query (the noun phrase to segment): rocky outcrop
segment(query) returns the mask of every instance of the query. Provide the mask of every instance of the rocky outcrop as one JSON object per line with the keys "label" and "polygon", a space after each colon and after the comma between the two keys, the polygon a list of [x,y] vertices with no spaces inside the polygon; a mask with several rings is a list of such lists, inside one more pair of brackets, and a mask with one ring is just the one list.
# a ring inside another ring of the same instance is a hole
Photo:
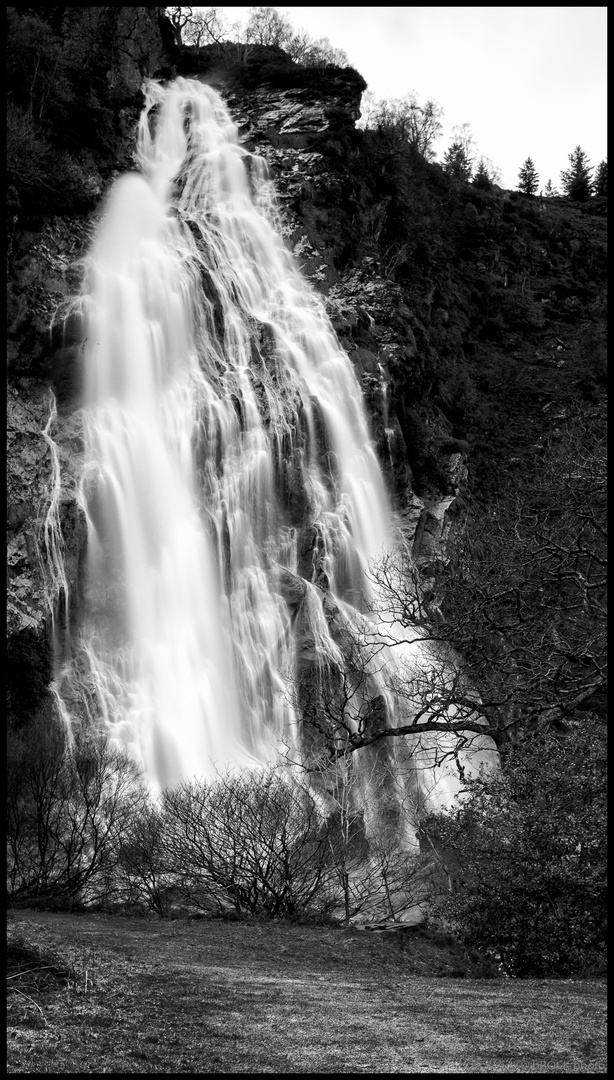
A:
{"label": "rocky outcrop", "polygon": [[78,372],[72,378],[66,369],[65,340],[62,324],[64,315],[68,313],[70,301],[79,293],[83,278],[83,267],[81,262],[93,233],[92,223],[82,216],[71,218],[55,217],[45,222],[40,230],[18,230],[13,238],[7,287],[7,351],[9,378],[14,385],[23,376],[52,386],[62,406],[74,404],[78,389]]}
{"label": "rocky outcrop", "polygon": [[[7,621],[9,669],[9,715],[18,726],[27,720],[48,698],[48,688],[52,678],[52,639],[54,631],[60,636],[68,628],[71,606],[87,532],[85,518],[78,501],[77,490],[81,472],[82,450],[81,428],[78,414],[66,416],[58,423],[53,394],[32,380],[24,378],[9,390],[7,410]],[[53,612],[58,623],[54,629]]]}
{"label": "rocky outcrop", "polygon": [[46,688],[50,680],[53,626],[52,613],[59,599],[60,583],[49,545],[50,529],[57,528],[62,558],[68,604],[76,588],[79,563],[86,539],[86,524],[77,496],[82,456],[80,406],[82,341],[73,320],[72,338],[65,333],[62,320],[80,286],[83,272],[81,264],[93,227],[83,218],[70,219],[53,217],[38,230],[16,231],[13,240],[7,296],[7,340],[9,383],[7,407],[7,498],[8,554],[7,603],[10,666],[13,686],[9,708],[17,720],[32,713],[32,687]]}
{"label": "rocky outcrop", "polygon": [[49,501],[49,485],[51,474],[50,452],[43,435],[49,415],[49,397],[40,393],[37,401],[25,397],[15,388],[10,388],[7,405],[7,516],[8,534],[7,557],[8,581],[8,602],[7,607],[9,636],[20,633],[23,629],[40,631],[49,617],[41,553],[43,521],[42,509]]}
{"label": "rocky outcrop", "polygon": [[321,293],[334,328],[351,359],[363,389],[376,450],[386,473],[406,539],[416,558],[432,566],[434,558],[442,558],[446,528],[439,529],[437,545],[431,539],[437,530],[432,522],[443,520],[466,478],[463,453],[451,453],[439,418],[430,432],[422,433],[433,459],[439,459],[439,476],[445,504],[436,489],[429,498],[418,498],[413,489],[410,459],[411,421],[406,420],[409,404],[395,392],[400,371],[405,382],[409,370],[421,362],[416,336],[419,320],[409,308],[400,286],[384,273],[380,260],[370,256],[343,273],[336,270],[339,241],[337,212],[343,200],[343,175],[337,165],[334,151],[335,141],[353,137],[363,88],[354,71],[339,70],[327,83],[323,93],[316,82],[308,87],[279,87],[264,80],[247,95],[243,87],[217,73],[216,80],[236,120],[243,145],[266,160],[275,183],[281,231],[308,281]]}

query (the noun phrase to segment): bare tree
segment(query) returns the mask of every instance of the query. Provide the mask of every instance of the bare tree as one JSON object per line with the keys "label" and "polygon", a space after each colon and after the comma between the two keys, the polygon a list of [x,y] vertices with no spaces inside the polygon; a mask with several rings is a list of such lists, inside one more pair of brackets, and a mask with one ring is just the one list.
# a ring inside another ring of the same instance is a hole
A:
{"label": "bare tree", "polygon": [[165,13],[172,25],[176,41],[178,45],[183,45],[183,31],[193,18],[193,9],[190,7],[183,7],[173,6],[165,8]]}
{"label": "bare tree", "polygon": [[8,800],[7,833],[9,853],[9,893],[14,898],[50,897],[89,902],[108,893],[118,861],[122,841],[134,816],[147,799],[137,768],[126,755],[99,738],[80,738],[73,747],[68,747],[64,731],[59,724],[46,721],[23,733],[9,733],[7,796]]}
{"label": "bare tree", "polygon": [[331,862],[335,869],[342,898],[345,925],[359,917],[370,922],[397,922],[413,908],[419,907],[441,891],[442,873],[439,861],[419,850],[416,823],[421,813],[420,801],[404,786],[403,765],[398,762],[383,764],[381,758],[366,758],[348,754],[327,764],[316,758],[316,770],[312,769],[308,760],[302,766],[308,770],[309,782],[322,797]]}
{"label": "bare tree", "polygon": [[213,782],[187,781],[163,794],[164,823],[168,863],[176,868],[175,882],[180,894],[187,902],[205,910],[234,908],[238,912],[264,913],[272,917],[284,914],[292,914],[318,904],[325,893],[325,879],[330,873],[325,835],[313,796],[303,787],[295,785],[276,770],[269,770],[219,774]]}
{"label": "bare tree", "polygon": [[291,22],[287,17],[280,14],[274,7],[255,7],[250,10],[250,15],[244,30],[245,40],[252,43],[286,48],[294,34]]}
{"label": "bare tree", "polygon": [[480,690],[483,711],[488,712],[491,728],[499,727],[499,743],[518,732],[559,725],[587,711],[603,712],[606,688],[606,584],[607,548],[605,446],[600,409],[592,418],[585,416],[566,426],[545,450],[543,465],[491,508],[485,520],[470,518],[451,546],[451,560],[439,576],[444,620],[442,629],[463,656],[468,676]]}
{"label": "bare tree", "polygon": [[[290,696],[294,710],[302,719],[302,747],[298,759],[312,772],[365,748],[398,737],[410,736],[413,749],[427,772],[472,746],[476,751],[491,730],[477,692],[471,684],[458,657],[437,629],[433,629],[408,582],[405,565],[415,570],[409,559],[398,561],[390,555],[372,573],[378,592],[368,615],[350,609],[331,594],[321,592],[323,610],[330,632],[330,644],[323,643],[315,662],[301,662]],[[437,741],[432,735],[451,737]]]}
{"label": "bare tree", "polygon": [[146,802],[132,820],[121,843],[118,860],[118,888],[122,902],[146,907],[162,916],[168,914],[169,898],[178,871],[169,864],[165,828],[164,814],[157,805]]}
{"label": "bare tree", "polygon": [[[220,8],[166,8],[166,13],[174,29],[178,44],[187,44],[198,48],[208,43],[214,43],[222,46],[227,57],[233,59],[245,59],[250,50],[250,46],[262,45],[282,48],[296,63],[306,66],[348,66],[348,58],[344,51],[333,46],[327,38],[312,39],[305,30],[295,31],[288,17],[280,14],[274,7],[253,7],[246,23],[235,22],[231,27],[223,16]],[[235,41],[229,40],[231,35]],[[236,43],[242,42],[242,47]]]}
{"label": "bare tree", "polygon": [[300,664],[292,702],[303,723],[303,753],[318,767],[392,739],[409,737],[414,755],[429,769],[453,760],[461,782],[466,763],[494,746],[503,754],[519,739],[546,729],[563,730],[566,722],[587,713],[604,714],[606,688],[606,484],[603,418],[598,407],[593,415],[583,414],[554,436],[531,476],[510,484],[498,502],[458,523],[448,542],[448,554],[435,570],[434,591],[425,596],[409,553],[390,555],[372,570],[375,598],[370,612],[361,615],[323,590],[318,590],[330,635],[330,645],[318,650],[317,660]]}
{"label": "bare tree", "polygon": [[433,145],[442,132],[443,108],[430,98],[423,106],[419,104],[416,93],[412,91],[403,97],[378,101],[367,91],[363,96],[361,105],[362,115],[362,126],[376,131],[392,140],[412,146],[419,153],[428,160],[433,160],[435,156]]}
{"label": "bare tree", "polygon": [[200,47],[207,44],[223,44],[231,30],[220,8],[167,7],[165,12],[174,30],[177,44]]}
{"label": "bare tree", "polygon": [[332,66],[343,67],[349,67],[349,60],[345,51],[333,45],[327,37],[313,40],[302,30],[295,34],[287,49],[293,59],[298,63],[304,66],[319,67],[328,67]]}

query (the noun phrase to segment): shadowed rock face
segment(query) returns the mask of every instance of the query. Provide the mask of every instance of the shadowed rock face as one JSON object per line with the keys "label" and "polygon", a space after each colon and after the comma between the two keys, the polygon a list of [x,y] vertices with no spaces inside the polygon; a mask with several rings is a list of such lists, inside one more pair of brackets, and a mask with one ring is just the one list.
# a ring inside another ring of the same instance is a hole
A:
{"label": "shadowed rock face", "polygon": [[[53,676],[52,645],[54,626],[51,609],[55,609],[55,632],[67,631],[70,614],[65,608],[65,591],[60,577],[72,588],[77,584],[79,565],[87,535],[85,519],[76,496],[81,471],[82,443],[79,419],[71,414],[58,421],[51,420],[54,409],[52,395],[33,380],[22,378],[19,387],[10,387],[7,405],[7,558],[8,580],[7,596],[9,679],[9,714],[19,724],[26,722],[41,708],[49,709],[48,685]],[[56,538],[61,548],[62,576],[55,565],[53,548]]]}
{"label": "shadowed rock face", "polygon": [[[414,493],[408,450],[411,439],[404,418],[407,408],[394,392],[398,370],[407,370],[419,363],[414,314],[408,308],[401,287],[383,273],[376,259],[366,257],[348,272],[337,271],[341,241],[341,219],[346,211],[343,169],[338,158],[338,145],[353,138],[364,86],[352,69],[339,69],[322,85],[316,77],[309,86],[278,86],[272,76],[246,91],[237,77],[217,72],[215,81],[226,98],[237,123],[243,145],[265,158],[274,179],[280,213],[280,228],[304,275],[323,294],[326,310],[360,380],[371,426],[373,440],[407,538],[418,565],[424,565],[430,580],[434,561],[443,554],[442,543],[449,528],[449,511],[466,477],[463,453],[450,455],[445,447],[433,440],[430,453],[438,459],[445,488],[441,499],[436,492],[425,502]],[[271,61],[284,67],[276,49]],[[424,536],[426,548],[420,546]]]}

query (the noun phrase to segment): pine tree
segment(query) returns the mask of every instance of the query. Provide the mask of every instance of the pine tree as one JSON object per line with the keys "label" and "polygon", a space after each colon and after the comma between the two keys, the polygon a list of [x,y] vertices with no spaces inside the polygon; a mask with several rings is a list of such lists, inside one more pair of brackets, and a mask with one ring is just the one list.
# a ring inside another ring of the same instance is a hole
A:
{"label": "pine tree", "polygon": [[594,194],[597,196],[607,197],[607,160],[603,159],[600,163],[597,169],[594,184]]}
{"label": "pine tree", "polygon": [[542,193],[546,197],[553,197],[558,196],[558,190],[553,186],[550,178],[549,178]]}
{"label": "pine tree", "polygon": [[472,181],[474,186],[483,190],[492,190],[493,182],[485,161],[482,157],[479,162]]}
{"label": "pine tree", "polygon": [[472,170],[472,162],[460,141],[453,142],[444,155],[443,167],[445,172],[459,180],[470,181]]}
{"label": "pine tree", "polygon": [[570,168],[561,172],[561,178],[564,194],[569,198],[575,201],[588,201],[593,188],[593,182],[591,178],[592,169],[584,152],[578,144],[572,154],[568,155],[570,163]]}
{"label": "pine tree", "polygon": [[457,179],[470,182],[477,151],[470,123],[466,122],[461,125],[455,125],[452,129],[453,141],[444,156],[443,168],[450,175]]}
{"label": "pine tree", "polygon": [[532,159],[528,156],[519,172],[519,180],[518,189],[522,192],[530,196],[534,195],[538,189],[539,177]]}

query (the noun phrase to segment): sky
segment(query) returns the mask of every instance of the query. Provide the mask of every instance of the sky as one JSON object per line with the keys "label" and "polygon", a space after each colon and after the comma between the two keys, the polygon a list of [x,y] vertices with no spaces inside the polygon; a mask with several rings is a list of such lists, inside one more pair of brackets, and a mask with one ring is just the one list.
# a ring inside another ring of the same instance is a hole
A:
{"label": "sky", "polygon": [[[607,7],[294,7],[276,6],[276,10],[289,17],[295,30],[304,29],[314,38],[327,37],[333,46],[343,49],[377,99],[402,97],[413,90],[421,104],[432,98],[444,109],[444,132],[434,147],[439,162],[452,141],[452,127],[469,122],[479,156],[483,155],[500,169],[502,187],[516,189],[521,164],[531,156],[543,188],[549,178],[560,191],[560,172],[569,166],[569,155],[580,144],[594,168],[607,156],[606,131],[606,48]],[[221,7],[230,22],[248,20],[250,7]]]}

